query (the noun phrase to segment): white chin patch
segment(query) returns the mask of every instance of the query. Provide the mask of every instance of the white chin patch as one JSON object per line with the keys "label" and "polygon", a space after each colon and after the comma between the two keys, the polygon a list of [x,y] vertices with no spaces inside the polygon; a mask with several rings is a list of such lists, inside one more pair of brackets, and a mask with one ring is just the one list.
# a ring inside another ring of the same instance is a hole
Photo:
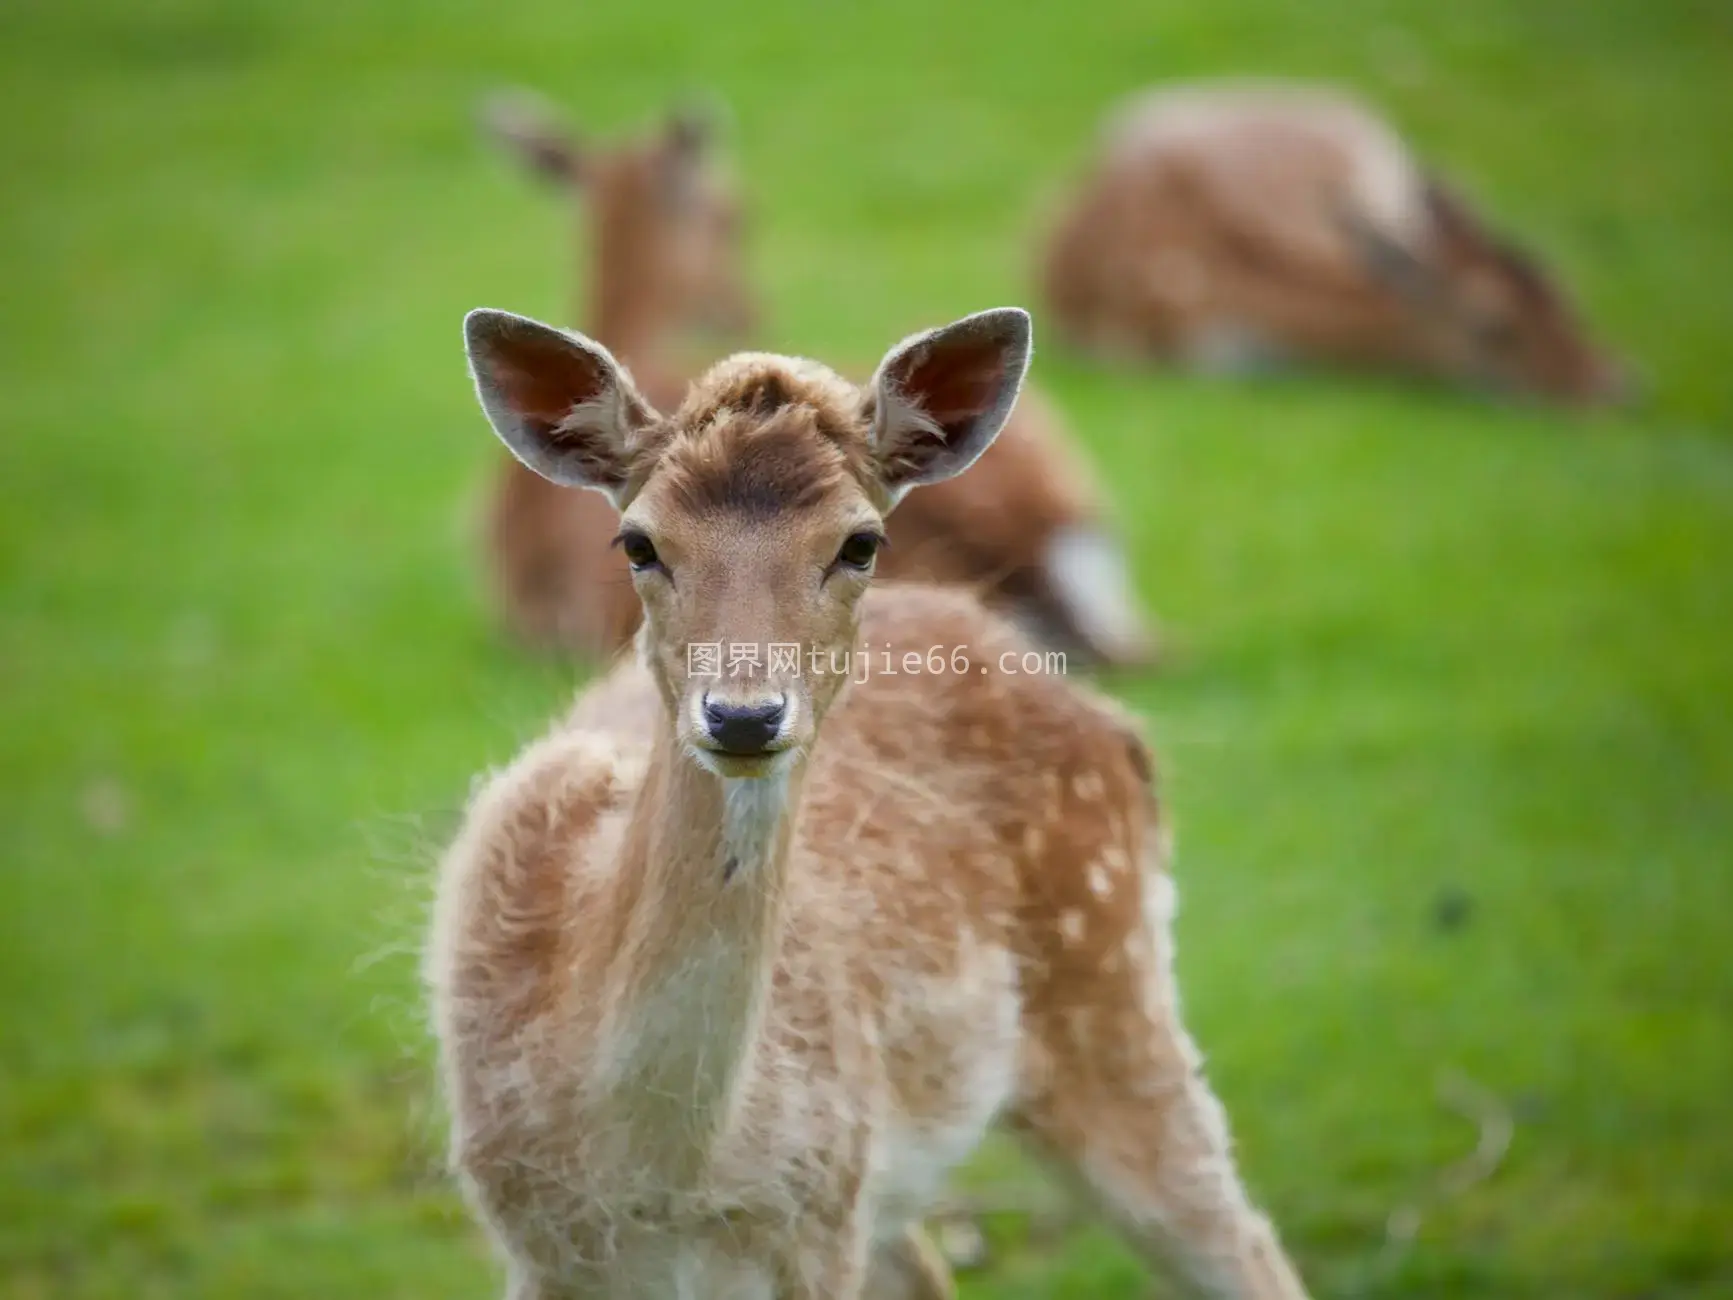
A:
{"label": "white chin patch", "polygon": [[1056,532],[1046,548],[1044,562],[1054,600],[1065,613],[1079,637],[1105,657],[1120,662],[1134,660],[1148,652],[1148,633],[1136,600],[1122,550],[1114,539],[1092,528],[1067,528]]}
{"label": "white chin patch", "polygon": [[724,798],[722,844],[725,855],[739,868],[756,869],[769,859],[779,824],[786,811],[789,791],[788,762],[777,762],[769,776],[755,779],[723,779]]}

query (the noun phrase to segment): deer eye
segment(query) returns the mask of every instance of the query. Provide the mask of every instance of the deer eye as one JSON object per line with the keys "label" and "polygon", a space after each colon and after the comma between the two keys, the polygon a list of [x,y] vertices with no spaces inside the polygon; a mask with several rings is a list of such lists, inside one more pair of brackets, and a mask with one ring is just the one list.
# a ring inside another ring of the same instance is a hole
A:
{"label": "deer eye", "polygon": [[660,561],[655,548],[646,534],[635,530],[623,530],[615,540],[621,548],[631,568],[637,572],[643,572],[660,566]]}
{"label": "deer eye", "polygon": [[835,567],[864,571],[870,568],[884,539],[881,535],[870,531],[862,531],[853,534],[844,541],[836,558]]}

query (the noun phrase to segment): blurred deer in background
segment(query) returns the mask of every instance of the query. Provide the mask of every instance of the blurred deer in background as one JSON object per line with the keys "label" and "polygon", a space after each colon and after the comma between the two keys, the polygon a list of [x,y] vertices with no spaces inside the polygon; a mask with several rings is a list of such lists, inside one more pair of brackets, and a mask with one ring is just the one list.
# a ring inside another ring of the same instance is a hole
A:
{"label": "blurred deer in background", "polygon": [[[628,364],[651,400],[671,410],[692,373],[675,348],[694,326],[718,326],[738,337],[757,316],[744,284],[741,204],[715,156],[714,131],[700,113],[682,112],[659,132],[607,148],[579,143],[542,100],[516,91],[488,103],[483,121],[492,137],[536,172],[583,198],[589,210],[588,301],[576,313],[593,336]],[[974,585],[1044,643],[1071,655],[1078,664],[1144,664],[1154,656],[1154,641],[1137,603],[1123,550],[1108,523],[1104,494],[1050,404],[1029,394],[968,483],[947,483],[898,514],[882,566],[883,577]],[[529,644],[605,657],[628,644],[640,620],[625,561],[607,546],[618,524],[605,499],[559,488],[511,461],[503,469],[488,534],[494,578],[508,623]]]}
{"label": "blurred deer in background", "polygon": [[1440,180],[1421,167],[1395,132],[1366,108],[1329,89],[1299,85],[1227,84],[1181,86],[1137,97],[1110,117],[1093,170],[1064,211],[1045,247],[1041,278],[1055,325],[1070,345],[1108,355],[1158,357],[1206,371],[1234,373],[1305,362],[1407,371],[1476,387],[1584,404],[1623,400],[1630,389],[1623,366],[1592,343],[1567,297],[1532,258],[1498,235]]}
{"label": "blurred deer in background", "polygon": [[[1117,709],[1062,676],[1005,671],[1027,645],[965,590],[910,584],[869,591],[890,511],[977,463],[1011,411],[1030,351],[1028,316],[1001,308],[898,344],[862,389],[813,361],[746,353],[711,368],[670,416],[657,412],[600,344],[504,312],[473,311],[464,329],[478,396],[497,434],[528,467],[567,487],[597,489],[620,512],[619,541],[646,617],[639,650],[586,690],[575,713],[480,789],[443,867],[426,965],[452,1116],[453,1163],[509,1266],[511,1300],[677,1297],[831,1300],[946,1295],[949,1279],[918,1251],[916,1226],[947,1174],[1000,1118],[1074,1174],[1146,1255],[1202,1296],[1302,1300],[1303,1287],[1238,1180],[1224,1118],[1179,1015],[1172,965],[1173,892],[1147,749]],[[861,645],[966,656],[893,679],[853,671]],[[752,646],[744,673],[693,660],[692,646]]]}
{"label": "blurred deer in background", "polygon": [[[483,127],[536,174],[583,198],[589,214],[588,240],[579,239],[577,254],[587,269],[587,302],[573,303],[577,317],[632,370],[642,391],[659,406],[677,405],[690,375],[683,354],[697,329],[742,336],[756,319],[756,306],[744,284],[742,211],[735,187],[712,145],[713,128],[706,115],[689,108],[675,112],[661,128],[610,147],[581,143],[537,96],[511,91],[484,104]],[[563,489],[507,457],[494,494],[487,539],[496,590],[507,623],[528,644],[605,656],[628,643],[639,621],[639,608],[624,560],[609,547],[619,520],[604,500]]]}

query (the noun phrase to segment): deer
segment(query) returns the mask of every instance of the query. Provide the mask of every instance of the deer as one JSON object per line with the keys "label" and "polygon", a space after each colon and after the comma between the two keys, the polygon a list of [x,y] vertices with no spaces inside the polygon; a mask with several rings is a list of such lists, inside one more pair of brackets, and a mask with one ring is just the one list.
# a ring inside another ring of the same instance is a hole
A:
{"label": "deer", "polygon": [[1624,402],[1634,391],[1630,367],[1595,344],[1563,289],[1532,255],[1498,232],[1446,181],[1420,163],[1396,131],[1364,104],[1328,86],[1276,82],[1188,83],[1137,95],[1109,115],[1087,174],[1054,219],[1038,258],[1044,296],[1059,335],[1069,347],[1110,359],[1152,359],[1208,374],[1237,376],[1305,365],[1394,372],[1477,390],[1581,406]]}
{"label": "deer", "polygon": [[[694,1296],[818,1300],[950,1296],[950,1280],[918,1229],[944,1178],[997,1123],[1077,1180],[1155,1267],[1202,1296],[1294,1300],[1306,1294],[1269,1221],[1243,1189],[1225,1119],[1181,1019],[1173,965],[1174,888],[1152,757],[1136,722],[1102,694],[1059,673],[1016,671],[1031,642],[965,587],[875,580],[892,509],[981,463],[1015,403],[1032,348],[1028,313],[1000,307],[915,335],[892,347],[864,386],[811,359],[747,352],[718,361],[664,415],[600,342],[502,310],[476,309],[465,319],[465,350],[480,405],[499,440],[535,474],[608,499],[644,621],[634,650],[583,689],[568,714],[476,789],[441,866],[423,967],[449,1112],[451,1167],[504,1262],[509,1300]],[[857,656],[898,665],[896,675],[861,671]]]}
{"label": "deer", "polygon": [[[672,410],[694,369],[679,352],[696,327],[739,340],[761,314],[743,275],[745,211],[732,175],[720,160],[715,110],[689,103],[653,131],[609,145],[583,141],[542,98],[520,90],[495,95],[483,104],[483,127],[500,148],[588,208],[590,219],[579,237],[580,256],[588,263],[587,292],[574,317],[629,367],[647,396]],[[1142,610],[1100,483],[1052,401],[1031,391],[970,482],[944,485],[900,514],[884,559],[884,577],[975,585],[1024,624],[1026,631],[1083,665],[1142,666],[1157,657],[1157,641]],[[507,456],[502,461],[486,538],[494,589],[507,624],[523,644],[604,660],[626,649],[638,626],[639,611],[624,558],[607,546],[618,524],[606,499],[560,491]]]}

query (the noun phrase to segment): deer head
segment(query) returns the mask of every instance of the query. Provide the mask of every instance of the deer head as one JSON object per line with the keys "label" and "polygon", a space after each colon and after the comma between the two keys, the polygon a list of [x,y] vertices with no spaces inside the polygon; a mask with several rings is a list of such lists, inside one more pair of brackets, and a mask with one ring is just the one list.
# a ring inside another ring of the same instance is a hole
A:
{"label": "deer head", "polygon": [[1489,230],[1462,200],[1433,178],[1422,189],[1431,237],[1423,252],[1400,247],[1367,224],[1349,221],[1365,264],[1374,277],[1408,303],[1421,322],[1442,367],[1490,389],[1534,395],[1575,404],[1619,403],[1633,396],[1634,380],[1626,366],[1593,343],[1573,303],[1532,257]]}
{"label": "deer head", "polygon": [[588,201],[593,227],[590,291],[596,302],[584,319],[610,337],[694,326],[737,336],[750,330],[757,313],[743,275],[744,223],[742,206],[732,179],[718,157],[718,112],[695,102],[677,108],[655,131],[608,146],[582,141],[544,100],[523,91],[495,96],[483,106],[483,124],[488,133],[532,172]]}
{"label": "deer head", "polygon": [[818,363],[762,354],[741,354],[711,368],[670,416],[653,410],[609,352],[589,339],[504,312],[477,309],[465,321],[468,354],[480,401],[497,434],[526,466],[558,484],[603,492],[622,514],[618,537],[646,616],[638,647],[657,683],[683,749],[696,762],[724,776],[767,776],[805,754],[846,673],[857,630],[857,606],[870,581],[889,512],[909,490],[959,475],[993,442],[1016,400],[1030,352],[1030,318],[1018,308],[982,312],[906,340],[888,352],[868,385],[859,389]]}

